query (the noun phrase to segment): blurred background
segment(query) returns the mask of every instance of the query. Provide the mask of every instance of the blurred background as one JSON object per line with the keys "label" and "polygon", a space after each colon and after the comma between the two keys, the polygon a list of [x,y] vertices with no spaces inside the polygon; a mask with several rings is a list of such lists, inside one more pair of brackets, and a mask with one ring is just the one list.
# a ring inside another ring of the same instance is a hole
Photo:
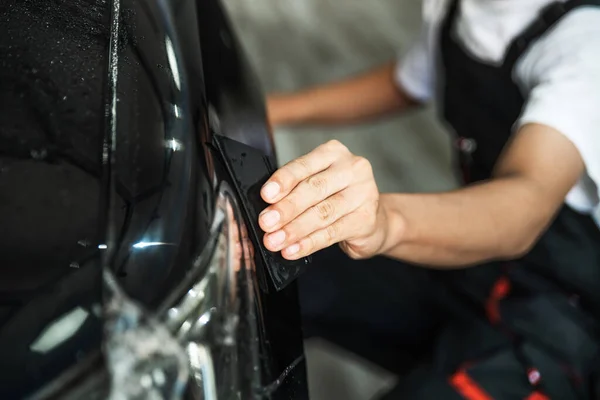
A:
{"label": "blurred background", "polygon": [[[382,63],[401,56],[419,33],[421,17],[421,2],[412,0],[379,0],[375,2],[360,0],[224,0],[244,48],[266,92],[290,91],[356,74]],[[373,165],[381,191],[415,191],[444,189],[453,186],[453,178],[447,167],[449,162],[449,141],[433,114],[435,109],[431,108],[403,117],[366,125],[342,128],[278,129],[275,137],[281,163],[306,153],[332,138],[339,139],[355,153],[367,157]]]}
{"label": "blurred background", "polygon": [[[224,0],[244,48],[266,92],[291,91],[355,74],[402,55],[419,32],[421,21],[421,2],[412,0],[379,0],[375,1],[355,0]],[[311,150],[330,139],[337,138],[355,153],[371,160],[381,192],[442,190],[454,187],[455,182],[450,170],[449,138],[434,117],[435,107],[431,107],[396,119],[390,119],[372,124],[340,128],[280,129],[274,134],[281,163],[286,162]],[[395,378],[388,373],[322,340],[309,340],[306,350],[308,359],[311,395],[312,400],[363,400],[392,385]]]}

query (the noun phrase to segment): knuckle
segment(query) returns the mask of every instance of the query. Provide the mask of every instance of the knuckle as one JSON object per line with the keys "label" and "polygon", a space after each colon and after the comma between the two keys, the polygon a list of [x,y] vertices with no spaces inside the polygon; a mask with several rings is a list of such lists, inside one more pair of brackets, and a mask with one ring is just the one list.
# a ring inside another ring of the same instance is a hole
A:
{"label": "knuckle", "polygon": [[309,165],[309,161],[307,157],[308,156],[302,156],[293,161],[294,166],[302,173],[303,173],[310,170]]}
{"label": "knuckle", "polygon": [[314,176],[310,176],[306,181],[306,182],[310,188],[320,194],[323,194],[327,192],[327,180],[321,177]]}
{"label": "knuckle", "polygon": [[[336,183],[339,183],[343,188],[347,188],[355,179],[355,172],[351,169],[353,168],[340,168],[340,172],[339,173],[336,177]],[[342,192],[338,192],[338,194],[340,193]]]}
{"label": "knuckle", "polygon": [[298,202],[293,198],[296,196],[290,196],[286,198],[278,208],[278,210],[283,220],[288,220],[286,219],[292,218],[298,214]]}
{"label": "knuckle", "polygon": [[314,208],[317,215],[322,222],[326,222],[332,220],[335,213],[335,208],[333,204],[329,201],[323,201],[315,206]]}
{"label": "knuckle", "polygon": [[338,140],[336,139],[332,139],[334,140],[329,140],[326,144],[326,146],[333,150],[340,151],[348,151],[348,148],[342,143]]}
{"label": "knuckle", "polygon": [[304,236],[299,228],[298,230],[298,225],[295,221],[285,226],[282,230],[285,234],[285,239],[286,243],[290,243],[295,242],[304,237]]}
{"label": "knuckle", "polygon": [[317,235],[312,234],[308,237],[304,244],[303,248],[305,251],[305,253],[310,253],[315,249],[317,248],[318,244]]}
{"label": "knuckle", "polygon": [[331,244],[335,242],[339,234],[337,226],[334,224],[328,226],[325,230],[325,234],[326,240],[328,244]]}
{"label": "knuckle", "polygon": [[364,157],[360,156],[355,156],[354,160],[353,161],[353,167],[360,170],[372,172],[372,166],[369,160]]}
{"label": "knuckle", "polygon": [[286,187],[291,188],[297,185],[309,169],[309,164],[305,157],[301,157],[291,161],[277,171],[275,172],[274,176],[279,182],[283,182]]}

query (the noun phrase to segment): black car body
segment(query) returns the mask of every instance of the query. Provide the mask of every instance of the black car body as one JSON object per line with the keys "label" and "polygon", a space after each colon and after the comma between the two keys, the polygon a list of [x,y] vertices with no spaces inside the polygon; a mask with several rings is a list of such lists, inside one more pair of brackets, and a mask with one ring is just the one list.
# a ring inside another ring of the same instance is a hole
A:
{"label": "black car body", "polygon": [[0,7],[0,398],[229,399],[304,399],[307,391],[296,283],[276,291],[263,259],[257,256],[257,237],[248,236],[250,223],[226,160],[212,145],[215,134],[243,143],[273,159],[274,149],[264,113],[263,98],[218,0],[6,0]]}

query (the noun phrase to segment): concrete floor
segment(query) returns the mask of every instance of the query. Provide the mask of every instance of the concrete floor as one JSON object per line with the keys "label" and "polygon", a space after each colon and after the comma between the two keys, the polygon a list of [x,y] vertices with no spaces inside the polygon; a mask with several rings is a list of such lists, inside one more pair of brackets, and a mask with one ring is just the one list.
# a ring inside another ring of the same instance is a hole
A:
{"label": "concrete floor", "polygon": [[[381,0],[375,1],[353,0],[224,0],[240,38],[266,92],[289,91],[351,75],[401,55],[418,32],[420,26],[421,2],[405,0]],[[384,192],[403,191],[430,191],[452,188],[455,183],[449,168],[449,139],[435,119],[433,107],[407,116],[361,126],[353,126],[336,129],[281,129],[276,132],[276,142],[281,163],[285,162],[309,151],[330,139],[337,138],[348,146],[353,152],[364,156],[372,162],[380,190]],[[312,340],[306,343],[312,400],[366,400],[394,382],[394,377],[372,365],[325,342]]]}

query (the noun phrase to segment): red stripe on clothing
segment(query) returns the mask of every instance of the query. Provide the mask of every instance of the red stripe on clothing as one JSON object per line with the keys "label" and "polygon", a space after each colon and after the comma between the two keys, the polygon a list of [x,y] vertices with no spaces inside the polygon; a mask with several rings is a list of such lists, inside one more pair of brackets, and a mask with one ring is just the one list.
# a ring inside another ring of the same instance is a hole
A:
{"label": "red stripe on clothing", "polygon": [[536,391],[532,393],[524,400],[550,400],[550,398],[540,392]]}
{"label": "red stripe on clothing", "polygon": [[496,324],[500,322],[501,320],[499,307],[499,303],[503,298],[507,296],[511,288],[509,279],[505,277],[500,277],[496,282],[493,287],[489,297],[486,303],[486,313],[488,318],[491,323]]}
{"label": "red stripe on clothing", "polygon": [[[493,398],[488,394],[474,381],[471,378],[464,370],[460,370],[450,377],[449,382],[451,386],[455,389],[457,393],[461,395],[464,399],[469,400],[493,400]],[[533,400],[539,400],[538,398]]]}

